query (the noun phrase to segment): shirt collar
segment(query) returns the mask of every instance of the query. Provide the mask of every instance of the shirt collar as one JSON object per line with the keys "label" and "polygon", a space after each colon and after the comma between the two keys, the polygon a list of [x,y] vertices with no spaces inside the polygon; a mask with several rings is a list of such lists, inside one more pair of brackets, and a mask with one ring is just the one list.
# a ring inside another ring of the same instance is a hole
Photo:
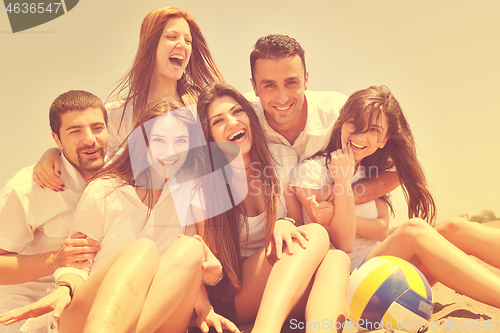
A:
{"label": "shirt collar", "polygon": [[317,136],[321,136],[325,134],[326,130],[323,125],[320,119],[320,115],[316,104],[309,102],[312,100],[306,97],[310,94],[306,89],[305,94],[305,102],[307,102],[307,116],[306,125],[303,132],[308,135]]}
{"label": "shirt collar", "polygon": [[[326,130],[322,124],[316,105],[314,103],[310,103],[307,97],[309,93],[306,89],[304,99],[304,103],[307,103],[307,113],[306,126],[297,139],[303,135],[303,134],[315,136],[321,136],[325,134]],[[265,111],[262,105],[263,114],[262,112],[261,124],[265,132],[269,135],[279,139],[281,142],[285,143],[289,142],[285,138],[271,127],[267,121]]]}
{"label": "shirt collar", "polygon": [[[60,155],[63,167],[61,171],[61,177],[65,184],[72,186],[77,190],[85,187],[87,183],[75,167],[66,159],[65,155],[61,151],[61,155]],[[69,184],[67,184],[68,182],[69,180]]]}

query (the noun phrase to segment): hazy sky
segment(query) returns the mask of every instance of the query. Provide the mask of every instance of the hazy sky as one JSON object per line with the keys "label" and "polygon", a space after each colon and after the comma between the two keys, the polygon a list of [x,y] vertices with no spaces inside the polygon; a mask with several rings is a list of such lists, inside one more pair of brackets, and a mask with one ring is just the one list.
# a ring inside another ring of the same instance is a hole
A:
{"label": "hazy sky", "polygon": [[[387,85],[401,104],[408,118],[418,144],[419,159],[425,170],[438,206],[438,221],[460,214],[476,215],[487,208],[500,215],[500,178],[497,172],[500,168],[498,129],[500,122],[498,99],[500,88],[500,3],[495,0],[474,2],[458,1],[342,0],[306,1],[228,1],[85,0],[60,18],[23,32],[12,34],[5,10],[0,13],[0,110],[2,117],[0,124],[1,155],[0,188],[21,168],[35,163],[46,149],[54,145],[50,133],[47,114],[51,103],[60,93],[75,89],[87,90],[104,99],[132,63],[137,48],[140,25],[146,13],[160,6],[173,5],[190,10],[200,25],[215,59],[227,81],[243,92],[251,91],[249,55],[257,38],[272,33],[286,34],[296,38],[306,51],[306,63],[310,74],[309,89],[324,91],[333,90],[348,94],[371,85]],[[401,193],[397,191],[394,200],[398,213],[392,225],[405,221],[406,209]]]}

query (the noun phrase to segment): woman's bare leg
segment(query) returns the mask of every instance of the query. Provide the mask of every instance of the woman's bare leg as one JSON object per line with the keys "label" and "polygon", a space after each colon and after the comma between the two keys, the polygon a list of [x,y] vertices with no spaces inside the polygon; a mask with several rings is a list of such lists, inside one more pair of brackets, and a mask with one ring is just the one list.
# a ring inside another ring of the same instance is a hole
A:
{"label": "woman's bare leg", "polygon": [[237,296],[235,300],[238,319],[242,323],[250,321],[257,314],[252,332],[280,332],[283,324],[287,317],[306,289],[314,273],[328,251],[329,245],[329,239],[324,228],[316,224],[309,224],[300,228],[306,228],[310,239],[305,250],[298,244],[294,242],[294,255],[286,254],[271,267],[267,260],[263,251],[258,252],[245,261],[243,267],[243,285],[242,290]]}
{"label": "woman's bare leg", "polygon": [[127,246],[118,253],[86,281],[76,289],[71,305],[62,312],[59,322],[59,329],[60,333],[73,332],[116,332],[127,332],[134,326],[138,319],[150,284],[156,271],[159,260],[155,244],[151,241],[146,239],[140,239]]}
{"label": "woman's bare leg", "polygon": [[321,324],[315,329],[306,329],[306,332],[342,332],[342,328],[346,318],[346,313],[344,297],[346,287],[350,272],[350,267],[351,263],[349,257],[343,251],[337,250],[330,250],[318,268],[315,275],[310,293],[307,302],[305,314],[306,322],[317,323]]}
{"label": "woman's bare leg", "polygon": [[459,217],[455,217],[442,223],[435,227],[436,230],[451,243],[463,251],[467,254],[472,255],[489,264],[500,269],[500,229],[487,226],[475,222],[471,222]]}
{"label": "woman's bare leg", "polygon": [[370,254],[369,258],[382,255],[392,255],[407,260],[422,270],[431,284],[439,281],[450,288],[479,301],[495,306],[500,308],[500,278],[491,272],[448,241],[440,234],[421,219],[412,219],[402,225]]}
{"label": "woman's bare leg", "polygon": [[203,249],[201,243],[197,240],[191,237],[181,237],[175,241],[167,251],[161,258],[159,266],[146,298],[135,332],[186,332],[190,319],[194,309],[194,305],[201,285],[202,273],[202,265],[204,258]]}

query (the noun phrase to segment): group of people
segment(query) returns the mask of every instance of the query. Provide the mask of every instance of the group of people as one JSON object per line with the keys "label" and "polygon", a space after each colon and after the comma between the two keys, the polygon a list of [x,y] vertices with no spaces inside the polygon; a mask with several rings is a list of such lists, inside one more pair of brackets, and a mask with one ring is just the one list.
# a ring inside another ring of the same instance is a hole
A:
{"label": "group of people", "polygon": [[[49,149],[36,166],[23,169],[10,180],[0,195],[0,318],[0,332],[30,332],[185,332],[193,321],[205,333],[211,327],[238,332],[237,325],[254,322],[253,332],[279,332],[289,316],[304,317],[306,322],[345,322],[344,293],[349,274],[355,267],[373,256],[392,255],[407,260],[419,268],[431,283],[439,282],[478,300],[500,308],[500,279],[468,256],[473,255],[499,268],[500,231],[456,218],[432,227],[436,216],[435,205],[417,157],[413,135],[398,102],[387,87],[368,87],[348,97],[340,93],[309,91],[304,51],[297,41],[285,35],[270,35],[258,39],[250,56],[252,93],[245,96],[226,83],[212,58],[199,26],[189,13],[170,6],[151,11],[143,20],[138,51],[133,65],[113,93],[114,101],[104,105],[99,98],[85,91],[70,91],[57,97],[49,110],[50,125],[57,148]],[[390,202],[388,194],[401,185],[407,200],[410,220],[388,236]]]}

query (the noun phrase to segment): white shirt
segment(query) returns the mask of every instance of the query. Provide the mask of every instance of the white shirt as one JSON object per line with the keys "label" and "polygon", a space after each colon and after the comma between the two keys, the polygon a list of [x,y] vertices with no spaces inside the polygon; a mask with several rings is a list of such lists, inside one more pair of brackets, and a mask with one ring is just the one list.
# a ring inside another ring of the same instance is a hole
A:
{"label": "white shirt", "polygon": [[[85,187],[86,182],[75,168],[61,155],[62,164],[61,173],[61,179],[65,184],[65,190],[61,192],[55,192],[48,188],[42,188],[33,181],[33,166],[22,169],[7,183],[0,193],[0,248],[7,251],[25,255],[45,253],[59,250],[61,244],[70,234],[70,228],[74,213],[81,195]],[[52,274],[26,283],[10,285],[0,285],[0,313],[34,302],[46,295],[46,290],[54,280]],[[0,326],[0,332],[4,332],[3,326]]]}
{"label": "white shirt", "polygon": [[[118,148],[127,138],[134,126],[133,111],[133,101],[128,102],[125,111],[124,109],[125,99],[119,99],[114,101],[110,102],[105,105],[108,115],[108,145],[107,156],[109,157],[113,155]],[[198,119],[195,105],[192,105],[185,107],[193,113],[194,119]],[[123,148],[116,153],[120,156],[123,151]]]}
{"label": "white shirt", "polygon": [[[127,185],[119,186],[120,181],[107,179],[97,179],[89,185],[82,196],[76,212],[74,222],[71,228],[71,232],[81,232],[94,239],[100,241],[100,247],[92,264],[90,274],[96,271],[123,247],[142,237],[151,239],[156,243],[159,254],[163,254],[176,239],[178,234],[185,234],[191,236],[197,233],[191,209],[192,199],[196,196],[192,191],[194,181],[188,181],[180,184],[169,181],[169,186],[164,188],[146,224],[145,220],[148,209],[139,198],[134,187]],[[65,268],[59,268],[57,274],[63,274]]]}
{"label": "white shirt", "polygon": [[[325,157],[317,157],[313,159],[305,161],[299,164],[292,172],[290,179],[290,186],[295,186],[301,188],[320,189],[328,183],[334,183],[329,171],[325,165]],[[380,242],[372,239],[369,239],[356,235],[355,238],[352,252],[348,254],[351,260],[351,272],[378,246]],[[378,216],[378,209],[374,200],[361,204],[355,204],[355,210],[356,216],[368,219],[376,219]],[[356,182],[360,179],[365,178],[364,168],[360,167],[352,178],[352,183]],[[304,223],[313,223],[313,221],[303,206]],[[332,244],[330,248],[334,248]]]}
{"label": "white shirt", "polygon": [[[279,199],[277,205],[276,218],[287,217],[287,209],[285,201],[285,189],[289,182],[291,173],[294,167],[297,163],[297,156],[293,149],[279,144],[269,144],[269,150],[277,162],[277,169],[275,170],[280,186]],[[246,223],[243,227],[240,236],[240,250],[241,256],[246,257],[250,256],[265,245],[265,232],[266,212],[264,212],[254,217],[246,217]]]}
{"label": "white shirt", "polygon": [[335,92],[320,92],[305,90],[305,103],[307,100],[307,118],[305,127],[292,145],[282,135],[277,132],[268,124],[260,98],[256,97],[254,93],[249,93],[245,94],[258,116],[263,129],[266,134],[267,142],[282,144],[293,148],[297,154],[300,162],[310,157],[317,152],[326,148],[330,138],[334,124],[339,114],[340,110],[347,100],[347,96],[341,93]]}

